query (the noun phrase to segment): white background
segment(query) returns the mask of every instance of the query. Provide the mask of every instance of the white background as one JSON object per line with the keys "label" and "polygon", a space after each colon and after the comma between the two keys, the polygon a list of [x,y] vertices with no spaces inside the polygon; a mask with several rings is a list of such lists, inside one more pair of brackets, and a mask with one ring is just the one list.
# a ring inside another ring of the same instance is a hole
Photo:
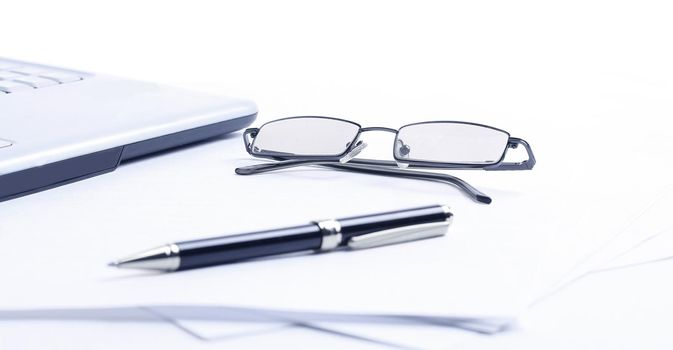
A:
{"label": "white background", "polygon": [[[18,1],[1,3],[0,56],[169,84],[253,99],[261,109],[256,124],[289,115],[325,115],[351,119],[365,126],[397,127],[412,122],[443,119],[472,121],[500,127],[531,142],[539,159],[539,168],[552,163],[576,167],[572,181],[610,181],[593,177],[582,162],[575,164],[572,158],[579,152],[591,152],[593,165],[633,174],[644,182],[670,176],[673,147],[669,120],[673,112],[673,10],[668,2],[636,1],[491,2],[361,1],[194,1],[181,3],[166,1],[118,1],[110,2],[74,1]],[[578,292],[533,314],[534,325],[500,338],[483,339],[474,347],[550,348],[546,341],[553,338],[559,347],[602,348],[631,348],[644,341],[651,347],[663,347],[672,341],[660,333],[662,323],[647,320],[650,314],[643,311],[658,309],[659,303],[639,305],[637,298],[592,308],[596,300]],[[460,195],[440,184],[404,185],[392,180],[359,176],[337,183],[342,186],[373,187],[372,193],[382,194],[386,188],[399,185],[394,191],[422,190],[424,198],[461,200]],[[62,325],[47,327],[53,345],[66,348],[74,343],[83,348],[99,339],[121,347],[126,341],[93,325],[82,328],[100,336],[68,337],[78,333]],[[65,193],[65,188],[46,195],[44,200],[29,199],[0,204],[0,217],[9,228],[22,225],[18,221],[51,210],[38,204]],[[142,196],[134,209],[139,218],[160,216],[157,206],[170,212],[156,228],[170,227],[170,216],[186,228],[195,214],[200,222],[198,203],[184,212]],[[128,188],[141,188],[143,184],[124,185],[133,180],[120,169],[117,181],[92,179],[90,184],[80,188],[95,197],[95,186],[109,186],[122,193]],[[298,222],[326,207],[317,200],[313,203],[283,203],[284,209],[295,214],[287,221]],[[30,324],[12,325],[12,332],[4,333],[0,325],[0,345],[18,347]],[[208,152],[224,149],[243,160],[247,157],[237,138],[206,146]],[[192,201],[200,200],[182,184],[158,180],[154,185],[170,187]],[[594,332],[573,325],[577,319],[593,320],[607,327]],[[626,288],[616,279],[605,285],[587,287],[588,292],[606,288],[606,293]],[[308,182],[306,190],[329,196],[320,182]],[[189,348],[194,343],[173,335],[168,340]],[[371,148],[389,150],[385,138],[378,144],[374,136]],[[162,171],[175,172],[187,179],[186,170],[163,166]],[[348,347],[340,339],[315,346]],[[198,156],[198,150],[191,149],[175,157]],[[646,286],[653,282],[634,275],[632,280]],[[469,179],[508,175],[468,174]],[[615,192],[630,187],[627,182],[614,185]],[[391,207],[401,206],[394,199],[398,192],[391,193]],[[658,291],[672,288],[659,280]],[[140,341],[142,334],[132,334],[130,340]],[[234,165],[225,164],[221,170],[230,172]],[[625,327],[619,332],[610,332],[616,326]],[[211,232],[215,224],[201,228]],[[26,214],[3,215],[2,211]],[[303,339],[298,334],[288,339]]]}

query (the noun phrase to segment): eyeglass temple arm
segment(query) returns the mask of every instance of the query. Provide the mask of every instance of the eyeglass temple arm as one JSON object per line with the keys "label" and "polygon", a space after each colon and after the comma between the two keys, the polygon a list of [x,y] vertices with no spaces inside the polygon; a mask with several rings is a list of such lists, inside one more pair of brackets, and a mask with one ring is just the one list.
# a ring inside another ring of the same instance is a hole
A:
{"label": "eyeglass temple arm", "polygon": [[520,144],[524,147],[527,153],[528,159],[521,162],[503,162],[490,166],[484,167],[484,170],[530,170],[536,165],[536,160],[532,150],[529,144],[525,140],[518,138],[510,137],[508,141],[507,147],[504,154],[506,154],[509,149],[516,149]]}
{"label": "eyeglass temple arm", "polygon": [[334,160],[281,160],[277,162],[260,164],[242,167],[235,169],[235,172],[240,175],[251,175],[283,169],[306,165],[318,165],[343,170],[370,174],[436,181],[450,184],[456,186],[477,202],[490,204],[492,200],[491,198],[460,178],[449,175],[411,170],[404,170],[390,167],[388,166],[396,164],[393,162],[371,160],[355,159],[346,164],[340,163]]}
{"label": "eyeglass temple arm", "polygon": [[465,181],[457,177],[445,174],[442,174],[412,170],[406,170],[395,168],[384,167],[373,165],[347,164],[342,164],[337,163],[328,166],[339,169],[346,169],[350,171],[372,174],[378,175],[402,177],[414,179],[437,181],[450,184],[459,188],[474,200],[481,203],[489,204],[493,201],[489,196],[480,191]]}

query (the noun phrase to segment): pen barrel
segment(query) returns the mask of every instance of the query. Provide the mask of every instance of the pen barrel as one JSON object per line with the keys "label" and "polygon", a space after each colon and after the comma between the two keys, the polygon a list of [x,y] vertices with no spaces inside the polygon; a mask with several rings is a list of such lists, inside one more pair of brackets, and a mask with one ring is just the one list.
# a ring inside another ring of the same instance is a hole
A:
{"label": "pen barrel", "polygon": [[424,207],[362,216],[338,219],[341,226],[342,242],[347,242],[352,237],[385,230],[406,226],[445,221],[453,215],[448,210],[449,207],[438,205]]}
{"label": "pen barrel", "polygon": [[321,229],[315,224],[307,224],[300,226],[220,237],[177,243],[180,251],[180,270],[223,264],[255,258],[288,253],[319,249],[322,241]]}

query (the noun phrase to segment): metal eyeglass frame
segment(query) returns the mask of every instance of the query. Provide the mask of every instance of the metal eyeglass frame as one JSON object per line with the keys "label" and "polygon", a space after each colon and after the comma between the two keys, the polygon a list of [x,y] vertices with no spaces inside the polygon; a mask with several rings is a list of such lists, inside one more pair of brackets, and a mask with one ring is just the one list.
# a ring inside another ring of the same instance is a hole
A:
{"label": "metal eyeglass frame", "polygon": [[[279,162],[254,165],[236,168],[235,172],[240,175],[250,175],[305,165],[319,165],[347,171],[380,175],[437,181],[453,185],[461,189],[470,197],[478,202],[487,204],[491,203],[492,199],[463,180],[451,175],[403,169],[408,167],[421,168],[452,169],[481,169],[490,171],[513,170],[531,170],[537,162],[529,144],[523,139],[512,137],[506,131],[482,124],[457,121],[430,121],[404,125],[400,129],[408,126],[429,123],[442,123],[465,124],[484,127],[499,131],[508,135],[508,141],[501,157],[496,163],[488,164],[473,164],[447,163],[399,159],[393,149],[394,161],[352,158],[366,146],[358,139],[363,132],[374,131],[392,132],[397,136],[399,129],[383,127],[363,127],[352,121],[337,118],[316,116],[299,116],[278,119],[268,122],[257,128],[247,128],[242,135],[246,152],[255,157],[277,160]],[[253,141],[259,131],[267,124],[284,120],[299,118],[318,118],[335,120],[350,123],[358,127],[358,132],[345,151],[339,155],[328,156],[296,155],[277,152],[253,153],[252,147]],[[527,153],[528,159],[520,162],[504,162],[508,149],[516,149],[519,145],[523,146]]]}

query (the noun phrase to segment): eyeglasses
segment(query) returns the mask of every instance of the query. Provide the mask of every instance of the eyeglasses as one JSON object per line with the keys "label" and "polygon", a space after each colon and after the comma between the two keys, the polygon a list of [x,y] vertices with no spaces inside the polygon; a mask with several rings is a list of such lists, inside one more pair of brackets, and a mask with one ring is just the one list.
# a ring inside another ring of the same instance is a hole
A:
{"label": "eyeglasses", "polygon": [[[245,129],[243,137],[247,152],[253,156],[278,160],[278,162],[236,168],[236,174],[249,175],[304,165],[317,165],[357,172],[446,182],[461,189],[476,201],[488,204],[492,199],[459,178],[450,175],[409,170],[404,168],[472,169],[495,170],[531,170],[537,162],[529,144],[522,139],[512,137],[505,131],[489,126],[467,122],[449,121],[433,121],[410,124],[402,127],[398,130],[385,127],[362,127],[358,124],[347,120],[327,117],[309,116],[282,118],[265,124],[258,128]],[[379,131],[390,132],[396,135],[393,146],[393,161],[353,158],[367,146],[359,139],[362,132]],[[507,151],[520,145],[526,149],[528,159],[520,162],[504,162]]]}

